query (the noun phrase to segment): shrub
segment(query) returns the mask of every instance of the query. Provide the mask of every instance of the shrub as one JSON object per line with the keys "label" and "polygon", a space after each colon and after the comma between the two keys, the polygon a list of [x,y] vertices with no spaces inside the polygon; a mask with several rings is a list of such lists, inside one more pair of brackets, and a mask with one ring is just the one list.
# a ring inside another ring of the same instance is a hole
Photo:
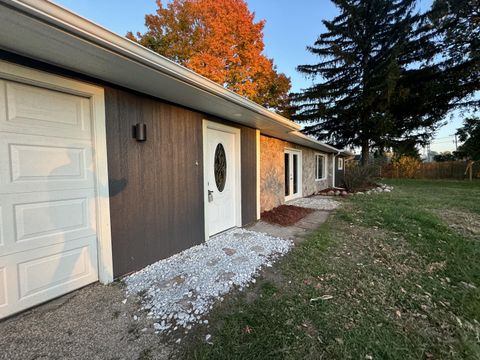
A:
{"label": "shrub", "polygon": [[376,175],[378,171],[377,166],[372,164],[366,165],[362,165],[349,163],[345,171],[344,178],[344,184],[347,191],[351,192],[363,190],[366,188],[370,187],[373,182],[373,180]]}
{"label": "shrub", "polygon": [[406,178],[414,178],[417,171],[421,165],[421,161],[414,157],[408,156],[403,156],[396,160],[392,164],[394,169],[397,173],[397,177]]}

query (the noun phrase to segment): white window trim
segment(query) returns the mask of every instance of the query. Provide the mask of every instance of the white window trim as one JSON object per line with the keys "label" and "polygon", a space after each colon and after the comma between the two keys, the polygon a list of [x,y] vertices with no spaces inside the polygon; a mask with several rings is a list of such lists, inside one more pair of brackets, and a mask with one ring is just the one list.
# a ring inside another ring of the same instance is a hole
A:
{"label": "white window trim", "polygon": [[[327,179],[327,161],[328,159],[326,155],[321,153],[315,153],[314,158],[314,163],[315,161],[314,167],[315,177],[315,181],[323,181]],[[317,167],[318,165],[317,160],[317,156],[319,156],[323,157],[323,173],[322,171],[323,177],[321,178],[317,178]]]}
{"label": "white window trim", "polygon": [[40,86],[49,89],[89,98],[91,105],[91,112],[93,127],[92,131],[95,157],[96,206],[98,265],[98,277],[100,282],[105,284],[113,281],[113,263],[110,218],[110,212],[108,178],[108,165],[106,139],[106,127],[104,93],[104,89],[100,87],[33,69],[0,61],[0,70],[1,78],[36,86]]}
{"label": "white window trim", "polygon": [[344,159],[340,157],[338,159],[338,163],[337,170],[343,170],[344,168]]}

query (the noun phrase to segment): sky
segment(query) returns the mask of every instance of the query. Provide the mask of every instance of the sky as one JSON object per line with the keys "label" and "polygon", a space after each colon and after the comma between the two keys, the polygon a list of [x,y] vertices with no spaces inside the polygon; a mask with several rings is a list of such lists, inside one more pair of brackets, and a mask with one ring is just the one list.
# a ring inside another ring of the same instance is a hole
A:
{"label": "sky", "polygon": [[[307,45],[312,45],[320,33],[326,31],[321,21],[325,19],[331,19],[338,13],[334,5],[328,0],[246,0],[250,10],[255,12],[256,20],[266,20],[264,31],[265,53],[268,57],[273,58],[279,72],[283,72],[292,80],[292,91],[298,91],[309,86],[313,83],[295,70],[297,66],[303,64],[312,64],[319,61],[305,49]],[[135,32],[145,30],[144,15],[154,13],[156,9],[155,0],[54,0],[54,2],[120,35],[124,35],[129,31]],[[439,130],[431,144],[431,150],[439,152],[455,150],[453,133],[461,126],[462,118],[456,113],[452,119],[448,118],[448,123]],[[420,8],[427,9],[431,4],[431,0],[420,0]]]}

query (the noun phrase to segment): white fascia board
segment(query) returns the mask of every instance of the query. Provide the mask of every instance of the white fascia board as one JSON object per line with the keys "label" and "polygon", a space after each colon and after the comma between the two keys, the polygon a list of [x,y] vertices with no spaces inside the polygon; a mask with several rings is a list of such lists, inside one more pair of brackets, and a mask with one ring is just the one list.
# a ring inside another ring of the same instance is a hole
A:
{"label": "white fascia board", "polygon": [[342,150],[340,155],[344,155],[343,156],[348,158],[352,158],[356,155],[355,154],[351,152],[346,150]]}
{"label": "white fascia board", "polygon": [[327,144],[323,143],[308,136],[304,134],[299,131],[292,131],[287,134],[271,134],[261,131],[266,135],[281,139],[295,144],[300,145],[325,153],[333,153],[337,154],[341,152],[341,150]]}
{"label": "white fascia board", "polygon": [[295,132],[291,132],[292,135],[300,140],[302,140],[307,143],[310,144],[309,147],[319,150],[331,153],[337,153],[341,151],[341,150],[327,144],[323,143],[308,136],[298,131],[293,131]]}

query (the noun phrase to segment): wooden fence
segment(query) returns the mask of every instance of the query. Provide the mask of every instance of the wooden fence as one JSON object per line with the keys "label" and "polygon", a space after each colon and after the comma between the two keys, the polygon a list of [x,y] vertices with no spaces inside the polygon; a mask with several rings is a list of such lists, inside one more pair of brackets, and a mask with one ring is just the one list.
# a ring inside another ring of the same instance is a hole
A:
{"label": "wooden fence", "polygon": [[[467,168],[467,161],[450,161],[448,162],[437,162],[421,163],[419,167],[412,178],[419,179],[468,179],[468,173],[464,174]],[[405,177],[401,170],[395,167],[391,164],[386,164],[381,169],[381,177],[388,178],[405,178]],[[473,179],[480,179],[480,162],[475,162],[473,165]]]}

